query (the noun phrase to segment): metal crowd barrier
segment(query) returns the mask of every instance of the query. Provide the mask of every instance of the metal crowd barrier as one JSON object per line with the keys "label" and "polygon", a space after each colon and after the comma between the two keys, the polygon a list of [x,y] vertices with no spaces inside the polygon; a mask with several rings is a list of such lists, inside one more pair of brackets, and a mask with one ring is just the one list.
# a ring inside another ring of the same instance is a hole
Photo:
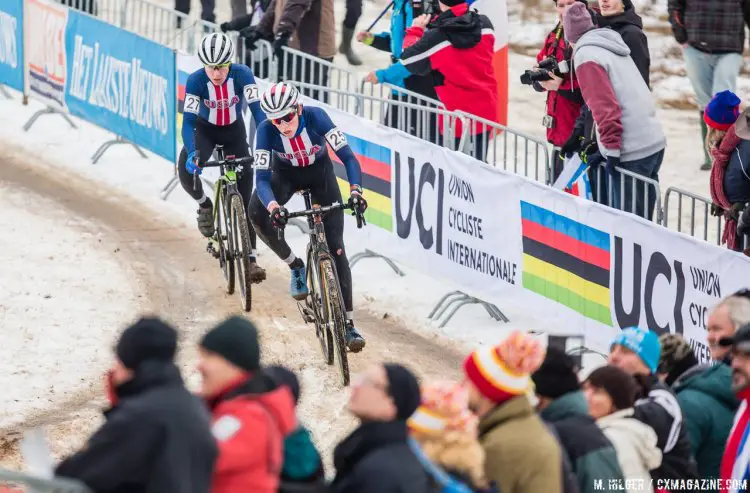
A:
{"label": "metal crowd barrier", "polygon": [[[688,234],[694,237],[701,238],[705,241],[721,245],[724,219],[722,216],[715,217],[715,222],[710,220],[712,201],[701,196],[675,187],[670,187],[666,190],[664,202],[664,215],[663,226],[669,228],[670,220],[676,215],[676,231]],[[671,196],[676,196],[677,204],[676,214],[670,214],[670,200]],[[696,232],[696,210],[702,216]],[[687,203],[683,209],[683,201]]]}
{"label": "metal crowd barrier", "polygon": [[[593,200],[604,205],[628,212],[661,225],[664,215],[661,196],[660,185],[658,181],[619,167],[614,168],[620,175],[616,178],[606,172],[605,163],[601,162],[589,168],[590,172]],[[619,194],[615,195],[615,179],[619,182]]]}
{"label": "metal crowd barrier", "polygon": [[92,493],[92,491],[81,482],[65,478],[44,478],[25,473],[18,472],[10,470],[4,468],[0,468],[0,492],[15,493]]}

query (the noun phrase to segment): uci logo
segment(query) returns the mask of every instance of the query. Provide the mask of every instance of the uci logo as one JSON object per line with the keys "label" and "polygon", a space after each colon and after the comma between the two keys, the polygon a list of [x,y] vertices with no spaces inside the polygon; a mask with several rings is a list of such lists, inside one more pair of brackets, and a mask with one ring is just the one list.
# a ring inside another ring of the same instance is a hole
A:
{"label": "uci logo", "polygon": [[211,109],[226,109],[238,104],[240,100],[239,96],[234,95],[231,99],[222,99],[217,101],[207,100],[209,99],[204,100],[204,104]]}

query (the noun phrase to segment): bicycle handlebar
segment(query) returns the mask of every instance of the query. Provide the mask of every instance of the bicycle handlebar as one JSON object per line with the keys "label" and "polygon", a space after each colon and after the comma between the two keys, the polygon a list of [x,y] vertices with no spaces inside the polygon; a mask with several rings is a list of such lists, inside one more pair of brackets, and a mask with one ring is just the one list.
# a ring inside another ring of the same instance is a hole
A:
{"label": "bicycle handlebar", "polygon": [[[306,210],[292,212],[287,215],[287,219],[317,215],[322,215],[335,210],[353,210],[353,207],[348,204],[335,203],[327,206],[322,206]],[[357,228],[360,229],[366,224],[363,214],[353,213],[357,220]],[[277,228],[277,235],[279,240],[283,239],[284,235],[284,228]]]}
{"label": "bicycle handlebar", "polygon": [[[230,166],[238,166],[248,164],[252,165],[253,161],[253,156],[246,156],[248,157],[234,158],[228,158],[221,160],[210,161],[197,165],[201,169],[213,167]],[[193,173],[193,189],[197,191],[198,173]],[[196,150],[195,153],[195,158],[199,163],[200,159],[200,151]]]}

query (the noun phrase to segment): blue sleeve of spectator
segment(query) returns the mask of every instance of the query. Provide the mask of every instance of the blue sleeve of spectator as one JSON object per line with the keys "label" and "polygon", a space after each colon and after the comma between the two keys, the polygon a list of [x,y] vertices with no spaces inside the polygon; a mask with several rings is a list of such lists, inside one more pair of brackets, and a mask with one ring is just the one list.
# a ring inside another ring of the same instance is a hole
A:
{"label": "blue sleeve of spectator", "polygon": [[387,68],[376,71],[376,74],[380,83],[388,83],[393,85],[402,86],[403,84],[403,80],[411,75],[408,69],[401,63],[395,63]]}

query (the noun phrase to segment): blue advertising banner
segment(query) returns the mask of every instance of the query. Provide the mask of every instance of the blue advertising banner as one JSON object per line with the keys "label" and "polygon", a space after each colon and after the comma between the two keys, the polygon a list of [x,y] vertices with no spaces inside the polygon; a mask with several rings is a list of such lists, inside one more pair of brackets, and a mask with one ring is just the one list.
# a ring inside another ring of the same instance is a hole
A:
{"label": "blue advertising banner", "polygon": [[0,5],[0,84],[22,91],[24,90],[23,30],[23,0],[1,0]]}
{"label": "blue advertising banner", "polygon": [[161,45],[74,10],[69,10],[65,40],[65,49],[67,60],[67,73],[65,103],[70,113],[100,126],[173,162],[176,160],[176,142],[175,129],[176,59],[175,52]]}

